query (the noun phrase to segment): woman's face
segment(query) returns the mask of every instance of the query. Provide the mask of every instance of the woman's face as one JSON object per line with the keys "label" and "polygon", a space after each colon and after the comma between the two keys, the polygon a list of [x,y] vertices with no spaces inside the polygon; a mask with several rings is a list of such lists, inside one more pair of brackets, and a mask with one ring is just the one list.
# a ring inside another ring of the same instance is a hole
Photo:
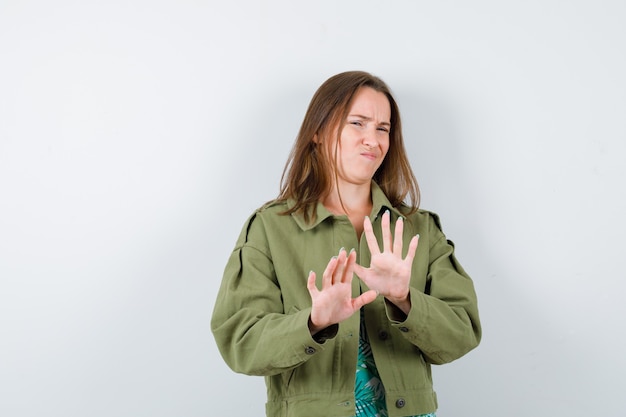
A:
{"label": "woman's face", "polygon": [[340,183],[360,185],[369,184],[373,176],[382,163],[389,148],[390,121],[391,113],[389,101],[385,94],[368,87],[363,87],[357,91],[340,136],[337,155],[338,178]]}

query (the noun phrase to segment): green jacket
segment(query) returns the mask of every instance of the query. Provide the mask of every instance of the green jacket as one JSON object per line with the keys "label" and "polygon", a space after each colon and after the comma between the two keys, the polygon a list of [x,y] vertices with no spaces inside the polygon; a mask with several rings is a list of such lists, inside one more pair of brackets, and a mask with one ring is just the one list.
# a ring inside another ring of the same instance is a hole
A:
{"label": "green jacket", "polygon": [[[359,241],[347,216],[335,216],[318,203],[316,220],[308,225],[301,216],[279,214],[289,207],[289,202],[273,202],[256,211],[247,221],[226,266],[211,321],[212,330],[223,359],[235,372],[265,376],[267,391],[266,411],[268,416],[326,417],[355,415],[354,400],[355,371],[359,337],[359,314],[312,337],[308,329],[311,301],[307,288],[307,278],[310,270],[316,272],[319,289],[323,272],[328,262],[341,248],[356,249],[358,264],[369,266],[370,256],[364,234]],[[410,292],[412,308],[408,316],[400,319],[396,311],[380,297],[364,307],[364,316],[372,350],[385,390],[389,416],[409,416],[433,412],[437,407],[436,395],[433,391],[430,364],[443,364],[457,359],[478,345],[481,335],[476,296],[472,281],[456,260],[452,243],[445,238],[436,214],[421,210],[406,218],[403,236],[405,254],[412,236],[419,233],[420,239],[413,265]],[[373,209],[370,216],[377,238],[381,243],[380,220],[383,212],[390,209],[393,224],[403,210],[392,207],[382,190],[372,182]],[[354,297],[368,288],[356,277],[352,285]]]}

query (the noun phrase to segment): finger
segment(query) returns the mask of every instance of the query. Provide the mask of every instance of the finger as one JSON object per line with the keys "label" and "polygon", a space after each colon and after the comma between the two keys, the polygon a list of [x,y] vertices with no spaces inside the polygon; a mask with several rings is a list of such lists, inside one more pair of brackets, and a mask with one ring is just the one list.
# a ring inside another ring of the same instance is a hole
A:
{"label": "finger", "polygon": [[328,287],[332,285],[332,280],[333,274],[336,268],[337,262],[337,257],[335,256],[333,257],[332,257],[327,265],[326,269],[324,271],[322,279],[322,289],[328,288]]}
{"label": "finger", "polygon": [[336,268],[332,275],[332,284],[340,283],[343,279],[343,275],[346,268],[346,253],[344,248],[341,248],[338,255]]}
{"label": "finger", "polygon": [[382,231],[383,249],[384,253],[390,251],[392,246],[392,239],[390,227],[390,214],[389,210],[386,210],[382,217],[381,225]]}
{"label": "finger", "polygon": [[355,263],[353,267],[353,271],[361,280],[366,274],[367,268],[364,267],[360,265],[355,262]]}
{"label": "finger", "polygon": [[364,268],[364,267],[360,265],[355,263],[354,270],[354,272],[364,284],[371,288],[370,283],[370,276],[371,276],[369,272],[371,270],[368,268]]}
{"label": "finger", "polygon": [[345,270],[343,274],[341,282],[346,283],[351,283],[354,273],[354,269],[356,262],[356,253],[353,248],[347,256]]}
{"label": "finger", "polygon": [[393,253],[399,255],[397,256],[402,257],[403,237],[403,218],[400,216],[396,222],[395,228],[394,239]]}
{"label": "finger", "polygon": [[364,220],[364,231],[369,250],[372,256],[380,254],[380,250],[376,238],[374,234],[372,225],[370,220],[367,215]]}
{"label": "finger", "polygon": [[354,299],[352,304],[355,311],[359,310],[363,306],[372,302],[375,300],[378,294],[377,292],[373,290],[369,290],[358,297]]}
{"label": "finger", "polygon": [[307,287],[312,299],[319,291],[316,285],[316,276],[315,272],[311,271],[310,271],[307,282]]}
{"label": "finger", "polygon": [[419,234],[418,234],[411,239],[405,260],[407,263],[412,264],[419,242]]}

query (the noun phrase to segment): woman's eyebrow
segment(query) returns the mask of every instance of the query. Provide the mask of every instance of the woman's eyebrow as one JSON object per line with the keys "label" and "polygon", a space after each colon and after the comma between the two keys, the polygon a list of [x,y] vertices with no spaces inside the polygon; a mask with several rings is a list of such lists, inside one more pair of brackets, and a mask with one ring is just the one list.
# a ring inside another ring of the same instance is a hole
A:
{"label": "woman's eyebrow", "polygon": [[[374,120],[370,117],[358,114],[350,114],[349,117],[356,117],[367,121],[371,121]],[[389,122],[380,122],[379,125],[391,126]]]}

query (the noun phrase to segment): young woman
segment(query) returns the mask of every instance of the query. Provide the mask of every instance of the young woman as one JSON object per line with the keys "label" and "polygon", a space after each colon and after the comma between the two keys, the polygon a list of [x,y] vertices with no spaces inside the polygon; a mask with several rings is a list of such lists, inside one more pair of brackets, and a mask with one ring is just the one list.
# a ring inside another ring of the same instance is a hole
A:
{"label": "young woman", "polygon": [[212,316],[212,330],[224,360],[236,372],[265,376],[267,391],[267,416],[433,416],[437,407],[430,366],[454,361],[478,345],[481,335],[476,296],[471,279],[456,260],[452,243],[446,239],[436,214],[418,209],[419,191],[404,149],[399,111],[388,87],[381,79],[364,72],[345,72],[329,78],[313,96],[283,175],[280,196],[254,212],[246,222],[227,264]]}

